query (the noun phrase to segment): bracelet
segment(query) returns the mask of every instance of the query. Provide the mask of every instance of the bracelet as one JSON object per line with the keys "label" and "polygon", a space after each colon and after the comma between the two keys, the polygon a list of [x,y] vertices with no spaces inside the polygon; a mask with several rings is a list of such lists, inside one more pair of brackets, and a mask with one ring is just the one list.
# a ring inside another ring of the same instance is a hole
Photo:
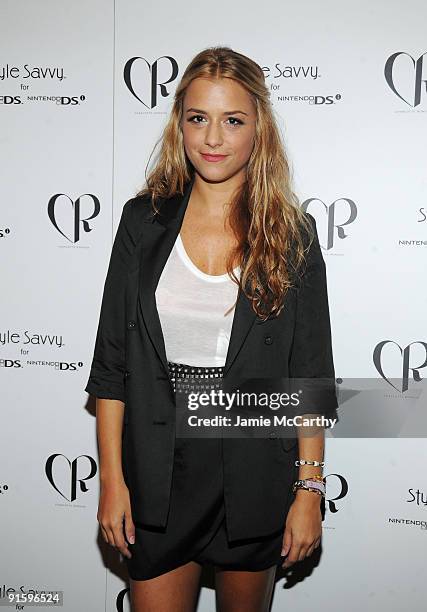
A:
{"label": "bracelet", "polygon": [[322,492],[314,488],[306,486],[307,487],[296,487],[294,493],[299,489],[302,489],[313,492],[323,497],[325,496]]}
{"label": "bracelet", "polygon": [[317,488],[306,485],[302,486],[296,485],[294,485],[293,490],[294,495],[298,489],[302,489],[310,491],[315,493],[320,496],[325,497],[325,493]]}
{"label": "bracelet", "polygon": [[311,479],[300,479],[294,482],[292,490],[294,494],[298,488],[299,490],[300,488],[312,491],[325,497],[326,493],[326,487],[325,482],[321,482],[318,480],[313,478]]}
{"label": "bracelet", "polygon": [[300,459],[295,461],[295,465],[297,466],[304,465],[311,465],[324,467],[324,461],[308,460]]}

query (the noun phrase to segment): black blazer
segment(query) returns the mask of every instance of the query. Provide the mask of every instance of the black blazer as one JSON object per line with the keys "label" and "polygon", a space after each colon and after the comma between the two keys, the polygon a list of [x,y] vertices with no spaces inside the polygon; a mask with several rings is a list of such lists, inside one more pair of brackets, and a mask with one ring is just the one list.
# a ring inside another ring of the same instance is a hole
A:
{"label": "black blazer", "polygon": [[[155,289],[180,229],[195,177],[185,186],[184,193],[160,202],[161,215],[152,214],[150,197],[135,197],[125,202],[113,246],[103,295],[91,369],[85,391],[99,398],[117,399],[125,402],[122,451],[123,472],[130,494],[133,522],[164,527],[167,523],[174,455],[176,402],[169,374],[164,341],[155,299]],[[284,309],[278,317],[261,321],[254,312],[247,297],[239,289],[224,372],[224,381],[232,388],[237,388],[241,379],[280,377],[317,377],[335,379],[333,363],[325,265],[320,247],[314,218],[306,212],[314,227],[316,238],[309,251],[307,267],[301,284],[287,293]],[[293,498],[291,486],[299,474],[294,462],[298,455],[297,438],[280,438],[273,430],[268,438],[223,438],[224,491],[227,527],[230,540],[266,535],[282,527]],[[328,407],[334,410],[337,406],[335,391],[330,396]],[[311,412],[324,412],[326,408],[313,406]]]}

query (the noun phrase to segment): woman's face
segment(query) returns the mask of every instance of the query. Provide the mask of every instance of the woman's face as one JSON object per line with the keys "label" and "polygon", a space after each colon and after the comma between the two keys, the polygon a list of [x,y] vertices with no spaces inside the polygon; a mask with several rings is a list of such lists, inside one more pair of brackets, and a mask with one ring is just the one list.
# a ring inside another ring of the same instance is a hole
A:
{"label": "woman's face", "polygon": [[[254,105],[249,93],[237,82],[229,78],[213,79],[197,78],[192,81],[187,89],[183,103],[182,131],[185,151],[195,169],[207,182],[222,182],[241,174],[245,177],[246,167],[254,146],[256,115]],[[208,157],[213,154],[222,157]]]}

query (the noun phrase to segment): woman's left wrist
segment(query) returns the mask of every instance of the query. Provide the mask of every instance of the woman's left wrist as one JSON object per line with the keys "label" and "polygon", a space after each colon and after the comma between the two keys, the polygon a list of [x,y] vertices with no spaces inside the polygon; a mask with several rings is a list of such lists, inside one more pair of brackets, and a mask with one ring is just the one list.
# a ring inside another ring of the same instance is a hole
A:
{"label": "woman's left wrist", "polygon": [[295,492],[295,498],[305,503],[312,505],[316,505],[321,503],[322,495],[314,491],[309,490],[301,488],[298,488]]}

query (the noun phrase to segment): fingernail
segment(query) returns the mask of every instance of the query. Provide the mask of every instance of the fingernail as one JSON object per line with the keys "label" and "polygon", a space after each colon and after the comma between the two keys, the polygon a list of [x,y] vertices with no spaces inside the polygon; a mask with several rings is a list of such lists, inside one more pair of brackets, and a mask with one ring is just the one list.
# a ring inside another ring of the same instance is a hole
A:
{"label": "fingernail", "polygon": [[129,542],[132,544],[134,544],[135,540],[134,536],[130,536],[129,538]]}

